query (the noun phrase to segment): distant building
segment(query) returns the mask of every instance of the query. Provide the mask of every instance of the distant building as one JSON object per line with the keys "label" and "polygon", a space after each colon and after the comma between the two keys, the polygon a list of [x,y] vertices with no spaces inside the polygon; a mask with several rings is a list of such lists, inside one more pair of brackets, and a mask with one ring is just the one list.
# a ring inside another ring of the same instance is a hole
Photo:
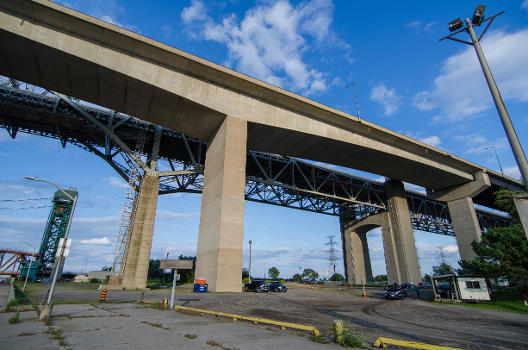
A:
{"label": "distant building", "polygon": [[74,278],[73,282],[80,283],[85,283],[89,282],[88,274],[77,274]]}
{"label": "distant building", "polygon": [[88,273],[88,281],[89,281],[95,278],[101,282],[106,282],[109,277],[111,273],[110,271],[93,271]]}

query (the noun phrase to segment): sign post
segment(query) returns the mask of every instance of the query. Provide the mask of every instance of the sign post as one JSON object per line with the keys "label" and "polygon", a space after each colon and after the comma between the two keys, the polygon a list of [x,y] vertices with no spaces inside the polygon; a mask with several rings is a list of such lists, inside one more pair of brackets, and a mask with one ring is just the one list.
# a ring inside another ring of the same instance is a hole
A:
{"label": "sign post", "polygon": [[173,269],[174,271],[170,303],[170,308],[173,309],[174,307],[174,296],[175,292],[176,282],[178,278],[178,272],[177,274],[178,269],[193,269],[193,260],[185,260],[167,259],[160,262],[160,269]]}
{"label": "sign post", "polygon": [[173,309],[174,307],[174,299],[175,289],[177,277],[177,269],[174,269],[174,273],[172,287],[170,303],[170,309]]}

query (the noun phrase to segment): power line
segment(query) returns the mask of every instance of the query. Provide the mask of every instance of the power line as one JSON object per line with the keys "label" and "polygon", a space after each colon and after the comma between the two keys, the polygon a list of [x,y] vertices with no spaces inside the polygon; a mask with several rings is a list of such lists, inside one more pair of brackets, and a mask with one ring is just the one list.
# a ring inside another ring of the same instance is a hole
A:
{"label": "power line", "polygon": [[39,198],[23,199],[12,199],[0,200],[0,202],[17,202],[32,201],[45,200],[53,198],[51,197],[41,197],[43,198]]}
{"label": "power line", "polygon": [[18,208],[14,208],[0,207],[0,210],[18,210],[33,209],[48,208],[52,206],[48,205],[47,206],[29,207]]}

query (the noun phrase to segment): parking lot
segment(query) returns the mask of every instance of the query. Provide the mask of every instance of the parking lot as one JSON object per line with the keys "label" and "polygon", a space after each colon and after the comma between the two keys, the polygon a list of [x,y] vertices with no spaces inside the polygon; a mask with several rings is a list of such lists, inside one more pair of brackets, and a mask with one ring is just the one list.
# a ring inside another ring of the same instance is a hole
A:
{"label": "parking lot", "polygon": [[[419,300],[413,291],[406,300],[384,300],[382,288],[367,290],[368,298],[362,298],[360,289],[341,289],[333,288],[315,289],[303,288],[290,284],[287,293],[192,293],[191,286],[178,286],[176,297],[176,304],[185,306],[265,318],[314,326],[318,328],[324,336],[331,338],[333,320],[340,319],[364,333],[368,344],[372,344],[380,336],[459,348],[464,349],[526,349],[526,334],[528,334],[528,316],[519,314],[469,308],[453,305],[441,305]],[[100,293],[94,286],[67,284],[58,284],[54,300],[58,303],[75,303],[84,304],[97,303]],[[108,291],[108,303],[127,303],[134,304],[141,298],[143,291]],[[170,289],[158,289],[144,292],[144,299],[158,301],[170,297]],[[40,285],[33,285],[32,290],[33,302],[44,299],[46,290]]]}

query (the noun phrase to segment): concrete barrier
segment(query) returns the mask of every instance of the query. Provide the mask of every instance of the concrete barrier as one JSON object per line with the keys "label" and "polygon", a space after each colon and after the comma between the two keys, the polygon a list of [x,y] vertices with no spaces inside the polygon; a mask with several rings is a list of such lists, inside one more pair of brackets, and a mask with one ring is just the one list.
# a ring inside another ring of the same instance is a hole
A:
{"label": "concrete barrier", "polygon": [[389,338],[379,337],[374,344],[374,347],[381,348],[386,348],[387,344],[411,348],[429,350],[462,350],[462,349],[450,347],[434,345],[416,342],[393,339]]}
{"label": "concrete barrier", "polygon": [[230,318],[234,321],[241,320],[251,321],[255,324],[261,323],[264,324],[269,324],[278,326],[283,330],[287,328],[309,331],[316,337],[320,336],[320,332],[316,327],[303,325],[287,322],[278,321],[267,319],[248,316],[238,315],[208,310],[187,307],[181,306],[175,306],[174,309],[176,310],[189,311],[194,312],[202,314],[200,315],[208,314]]}

